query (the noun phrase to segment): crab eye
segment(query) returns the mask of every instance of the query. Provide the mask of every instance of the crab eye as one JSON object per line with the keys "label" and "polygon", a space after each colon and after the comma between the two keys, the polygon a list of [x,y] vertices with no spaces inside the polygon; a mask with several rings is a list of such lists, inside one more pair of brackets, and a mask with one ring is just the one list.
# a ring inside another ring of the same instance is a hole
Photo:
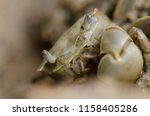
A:
{"label": "crab eye", "polygon": [[91,14],[87,14],[85,17],[84,21],[81,27],[81,28],[83,31],[87,31],[91,29],[95,26],[96,22],[96,17],[95,16]]}
{"label": "crab eye", "polygon": [[56,57],[54,56],[46,50],[43,50],[42,53],[43,57],[51,64],[54,64],[56,61]]}

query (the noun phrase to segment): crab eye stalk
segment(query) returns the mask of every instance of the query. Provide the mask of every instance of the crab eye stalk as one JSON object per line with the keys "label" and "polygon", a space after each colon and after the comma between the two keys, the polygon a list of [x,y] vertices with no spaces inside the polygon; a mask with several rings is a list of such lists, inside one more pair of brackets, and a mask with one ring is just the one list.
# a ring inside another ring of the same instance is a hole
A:
{"label": "crab eye stalk", "polygon": [[56,57],[51,54],[51,53],[46,50],[43,50],[42,53],[42,55],[44,58],[45,59],[51,64],[54,64],[56,61]]}
{"label": "crab eye stalk", "polygon": [[91,29],[96,25],[97,19],[95,15],[96,11],[96,9],[93,9],[95,10],[91,12],[86,15],[82,25],[81,26],[81,30],[86,31],[90,30]]}

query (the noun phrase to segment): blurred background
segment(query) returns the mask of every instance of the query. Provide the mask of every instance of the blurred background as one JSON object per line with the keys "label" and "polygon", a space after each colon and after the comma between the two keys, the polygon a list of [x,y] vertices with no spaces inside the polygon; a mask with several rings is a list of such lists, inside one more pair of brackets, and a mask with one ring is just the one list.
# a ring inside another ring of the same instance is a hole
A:
{"label": "blurred background", "polygon": [[[115,13],[116,6],[119,0],[23,0],[0,0],[0,98],[150,98],[149,94],[135,87],[129,87],[117,85],[116,84],[110,85],[104,84],[94,79],[85,81],[81,84],[77,84],[61,86],[52,86],[52,82],[50,78],[45,77],[41,79],[36,79],[40,74],[36,71],[42,61],[42,57],[41,53],[43,49],[49,50],[52,46],[63,32],[64,32],[79,18],[84,14],[95,7],[106,13],[109,18],[115,22],[121,25],[124,29],[128,29],[128,25],[132,23],[132,22],[139,17],[149,15],[150,7],[150,0],[139,0],[136,5],[136,9],[133,9],[133,4],[130,5],[124,10],[119,14]],[[129,9],[131,12],[127,13]],[[121,14],[124,13],[124,16]]]}

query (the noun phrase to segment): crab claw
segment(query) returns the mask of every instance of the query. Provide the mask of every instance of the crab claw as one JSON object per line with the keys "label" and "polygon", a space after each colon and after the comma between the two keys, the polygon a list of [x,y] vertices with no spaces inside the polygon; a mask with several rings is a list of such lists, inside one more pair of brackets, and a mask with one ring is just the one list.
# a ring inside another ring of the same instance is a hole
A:
{"label": "crab claw", "polygon": [[101,52],[104,54],[100,61],[98,68],[98,78],[102,79],[104,77],[123,82],[131,83],[137,80],[142,70],[143,66],[143,60],[141,52],[128,35],[124,30],[119,27],[114,25],[114,26],[109,27],[104,33],[102,36],[100,44],[101,48]]}

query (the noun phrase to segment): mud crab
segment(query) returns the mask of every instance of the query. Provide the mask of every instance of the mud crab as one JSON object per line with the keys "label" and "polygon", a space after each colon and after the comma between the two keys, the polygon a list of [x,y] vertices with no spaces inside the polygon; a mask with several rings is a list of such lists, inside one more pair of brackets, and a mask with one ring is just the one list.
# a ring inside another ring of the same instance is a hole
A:
{"label": "mud crab", "polygon": [[[97,9],[93,10],[82,17],[69,29],[63,34],[49,51],[43,49],[43,54],[44,58],[43,62],[38,70],[46,73],[56,80],[63,82],[71,82],[77,78],[81,77],[81,75],[88,74],[93,73],[91,72],[97,73],[97,77],[101,79],[101,78],[106,77],[114,78],[116,80],[127,82],[135,82],[139,77],[141,73],[143,68],[143,64],[148,64],[146,59],[147,55],[145,55],[145,48],[141,48],[147,44],[149,44],[148,40],[144,37],[144,43],[142,43],[143,37],[141,39],[141,35],[145,35],[135,27],[130,29],[129,34],[120,27],[112,23],[106,15],[101,12]],[[144,61],[147,63],[142,63],[144,58]],[[137,40],[138,44],[134,41]]]}

